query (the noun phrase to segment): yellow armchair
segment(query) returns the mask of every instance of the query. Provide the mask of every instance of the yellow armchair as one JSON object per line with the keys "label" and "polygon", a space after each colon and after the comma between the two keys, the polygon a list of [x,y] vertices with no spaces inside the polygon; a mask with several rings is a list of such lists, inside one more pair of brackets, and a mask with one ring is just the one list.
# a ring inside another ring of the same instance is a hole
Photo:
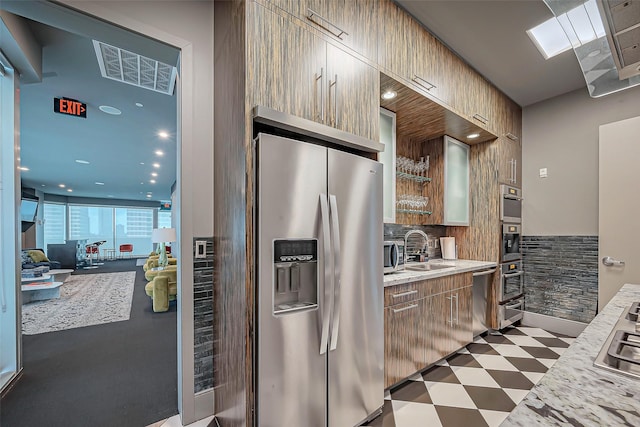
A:
{"label": "yellow armchair", "polygon": [[175,300],[177,296],[177,269],[173,268],[166,268],[166,269],[158,271],[154,278],[145,287],[145,292],[152,298],[153,310],[155,312],[166,312],[169,308],[169,301]]}

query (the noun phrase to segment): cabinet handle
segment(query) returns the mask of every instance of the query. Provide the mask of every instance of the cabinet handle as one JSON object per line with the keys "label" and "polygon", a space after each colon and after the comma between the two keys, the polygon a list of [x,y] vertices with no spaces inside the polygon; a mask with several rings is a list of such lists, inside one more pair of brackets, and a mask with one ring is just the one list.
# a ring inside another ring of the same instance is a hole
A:
{"label": "cabinet handle", "polygon": [[418,304],[412,304],[410,305],[402,308],[396,309],[392,309],[392,310],[394,314],[397,313],[412,309],[418,307]]}
{"label": "cabinet handle", "polygon": [[446,297],[450,302],[450,317],[448,321],[447,321],[452,327],[453,325],[453,297],[451,296],[447,297]]}
{"label": "cabinet handle", "polygon": [[473,118],[479,121],[483,124],[486,125],[488,121],[488,119],[484,117],[477,113],[473,115]]}
{"label": "cabinet handle", "polygon": [[[307,17],[310,21],[324,29],[328,31],[333,35],[338,38],[342,40],[342,35],[348,36],[349,34],[345,31],[334,24],[311,9],[308,9],[308,13]],[[335,28],[336,32],[331,28]],[[313,18],[319,19],[317,20]]]}
{"label": "cabinet handle", "polygon": [[[337,90],[337,83],[338,75],[336,74],[333,83],[330,79],[329,84],[329,98],[332,103],[329,105],[333,107],[333,116],[329,121],[331,126],[337,127],[338,123]],[[331,89],[333,86],[333,98],[331,98]]]}
{"label": "cabinet handle", "polygon": [[514,159],[514,168],[513,183],[516,184],[517,184],[517,159]]}
{"label": "cabinet handle", "polygon": [[[315,98],[316,117],[319,122],[323,123],[324,121],[325,108],[324,83],[324,68],[322,67],[318,76],[317,72],[314,76],[315,86],[314,94]],[[320,81],[320,114],[318,117],[317,112],[318,97],[317,95],[318,81]]]}
{"label": "cabinet handle", "polygon": [[459,304],[458,293],[456,293],[454,297],[456,301],[456,325],[459,325]]}
{"label": "cabinet handle", "polygon": [[422,78],[417,75],[414,75],[412,79],[415,83],[423,87],[428,91],[437,87],[437,86]]}
{"label": "cabinet handle", "polygon": [[415,294],[419,293],[418,292],[417,290],[412,290],[410,291],[404,292],[392,295],[392,298],[398,298]]}
{"label": "cabinet handle", "polygon": [[518,141],[519,139],[519,137],[514,134],[509,132],[505,136],[511,140],[514,141]]}

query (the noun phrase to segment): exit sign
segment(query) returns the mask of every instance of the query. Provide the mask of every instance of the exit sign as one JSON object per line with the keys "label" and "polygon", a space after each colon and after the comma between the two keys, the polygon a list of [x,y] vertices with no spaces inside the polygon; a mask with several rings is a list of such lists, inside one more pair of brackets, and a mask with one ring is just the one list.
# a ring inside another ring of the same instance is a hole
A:
{"label": "exit sign", "polygon": [[67,98],[54,98],[54,112],[79,117],[86,118],[86,114],[87,108],[86,104],[79,101]]}

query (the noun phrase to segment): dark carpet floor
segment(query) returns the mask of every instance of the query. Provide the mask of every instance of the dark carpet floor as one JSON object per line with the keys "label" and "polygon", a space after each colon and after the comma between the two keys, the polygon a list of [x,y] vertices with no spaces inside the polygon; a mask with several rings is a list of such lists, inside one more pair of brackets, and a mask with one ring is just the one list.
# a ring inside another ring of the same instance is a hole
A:
{"label": "dark carpet floor", "polygon": [[130,320],[23,337],[23,376],[0,402],[0,426],[5,427],[102,427],[142,427],[177,414],[177,306],[173,302],[168,313],[153,313],[150,299],[144,292],[145,281],[142,267],[135,267],[136,259],[105,262],[99,269],[77,271],[74,275],[136,270],[136,278]]}

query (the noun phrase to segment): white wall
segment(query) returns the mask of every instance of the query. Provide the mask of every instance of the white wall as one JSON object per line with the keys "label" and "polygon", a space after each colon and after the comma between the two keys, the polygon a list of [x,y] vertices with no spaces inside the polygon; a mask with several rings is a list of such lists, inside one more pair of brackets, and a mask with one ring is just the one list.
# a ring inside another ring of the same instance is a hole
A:
{"label": "white wall", "polygon": [[[585,88],[532,105],[523,109],[523,148],[522,161],[524,206],[523,211],[523,235],[598,235],[598,142],[600,125],[634,117],[640,115],[640,86],[599,98],[590,98]],[[548,168],[548,178],[539,178],[539,168]]]}

